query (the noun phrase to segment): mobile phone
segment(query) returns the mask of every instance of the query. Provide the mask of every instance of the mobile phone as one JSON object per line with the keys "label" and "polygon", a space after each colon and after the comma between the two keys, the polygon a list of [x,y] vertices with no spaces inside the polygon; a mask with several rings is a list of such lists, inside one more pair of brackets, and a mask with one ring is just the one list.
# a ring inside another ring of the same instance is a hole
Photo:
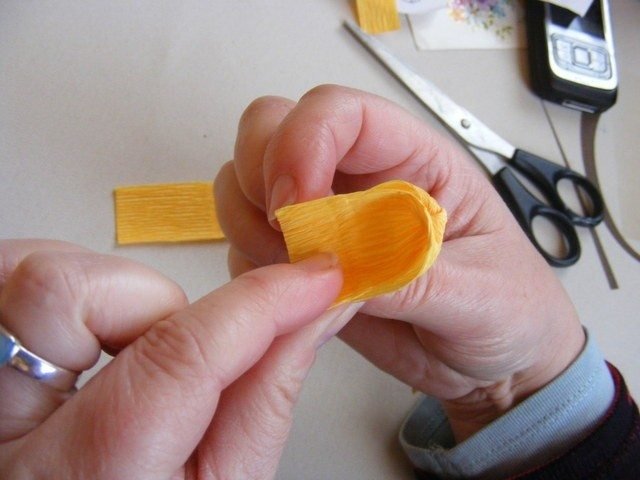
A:
{"label": "mobile phone", "polygon": [[528,44],[528,54],[532,88],[540,97],[577,110],[593,113],[602,112],[616,103],[618,82],[610,16],[609,4],[607,0],[594,0],[584,16],[580,16],[567,9],[538,0],[526,0],[526,24]]}

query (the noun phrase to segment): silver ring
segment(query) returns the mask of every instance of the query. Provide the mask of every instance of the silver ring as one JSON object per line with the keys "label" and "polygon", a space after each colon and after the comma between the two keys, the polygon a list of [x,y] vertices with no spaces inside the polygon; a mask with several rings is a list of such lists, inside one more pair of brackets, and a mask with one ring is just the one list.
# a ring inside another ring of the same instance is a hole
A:
{"label": "silver ring", "polygon": [[56,389],[63,392],[69,392],[74,386],[78,377],[78,373],[66,369],[55,365],[42,358],[25,348],[16,337],[0,325],[0,368],[7,366],[11,366],[24,374]]}

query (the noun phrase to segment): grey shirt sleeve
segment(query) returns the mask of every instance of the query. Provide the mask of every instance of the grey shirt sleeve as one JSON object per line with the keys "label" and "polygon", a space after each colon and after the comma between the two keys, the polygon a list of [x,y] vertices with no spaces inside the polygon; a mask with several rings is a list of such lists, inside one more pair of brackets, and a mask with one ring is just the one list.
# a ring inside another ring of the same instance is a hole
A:
{"label": "grey shirt sleeve", "polygon": [[545,463],[563,453],[586,436],[602,419],[614,398],[615,386],[603,357],[597,346],[587,333],[587,339],[584,349],[575,361],[555,380],[483,429],[461,443],[456,444],[445,414],[439,402],[433,398],[424,395],[411,411],[401,427],[400,441],[404,450],[415,467],[448,478],[473,478],[493,479],[515,474]]}

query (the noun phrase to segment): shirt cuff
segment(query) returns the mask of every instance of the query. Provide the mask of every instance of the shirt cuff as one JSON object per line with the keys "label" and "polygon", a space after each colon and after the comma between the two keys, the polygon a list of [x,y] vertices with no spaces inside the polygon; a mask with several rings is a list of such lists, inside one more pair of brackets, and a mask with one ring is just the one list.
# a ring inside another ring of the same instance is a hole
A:
{"label": "shirt cuff", "polygon": [[417,469],[450,478],[475,477],[489,479],[513,475],[543,464],[567,451],[594,429],[605,414],[614,397],[615,389],[613,381],[602,354],[587,332],[586,345],[576,360],[558,377],[545,387],[463,442],[456,445],[448,420],[438,400],[428,396],[423,396],[409,414],[401,427],[400,442],[406,454]]}

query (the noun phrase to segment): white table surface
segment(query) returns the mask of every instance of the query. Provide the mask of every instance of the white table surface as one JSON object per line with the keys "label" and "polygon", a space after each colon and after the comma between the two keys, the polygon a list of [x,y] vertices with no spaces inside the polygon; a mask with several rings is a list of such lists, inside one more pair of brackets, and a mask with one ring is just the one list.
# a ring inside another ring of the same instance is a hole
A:
{"label": "white table surface", "polygon": [[[273,94],[296,98],[318,83],[336,83],[368,90],[392,99],[440,129],[440,124],[341,27],[342,20],[353,16],[348,0],[279,1],[40,1],[3,0],[0,11],[0,237],[44,237],[62,239],[148,263],[179,282],[192,300],[227,281],[225,243],[116,247],[112,188],[121,185],[213,179],[220,166],[232,156],[237,121],[246,104],[260,95]],[[416,398],[409,388],[375,369],[337,339],[324,346],[303,390],[290,440],[281,463],[279,479],[364,479],[413,478],[396,440],[398,426]],[[580,113],[542,102],[528,90],[526,51],[416,51],[405,21],[401,30],[380,38],[424,75],[517,145],[561,162],[563,153],[572,167],[582,171]],[[640,373],[637,362],[640,333],[640,264],[620,248],[606,226],[596,228],[619,287],[612,289],[602,267],[591,232],[580,228],[583,253],[578,265],[556,271],[608,358],[622,369],[634,395],[640,398]],[[615,221],[633,246],[640,247],[640,211],[637,207],[640,143],[637,120],[640,109],[640,59],[637,27],[640,23],[640,3],[634,0],[612,0],[621,79],[619,103],[600,118],[596,140],[596,163],[605,195]]]}

